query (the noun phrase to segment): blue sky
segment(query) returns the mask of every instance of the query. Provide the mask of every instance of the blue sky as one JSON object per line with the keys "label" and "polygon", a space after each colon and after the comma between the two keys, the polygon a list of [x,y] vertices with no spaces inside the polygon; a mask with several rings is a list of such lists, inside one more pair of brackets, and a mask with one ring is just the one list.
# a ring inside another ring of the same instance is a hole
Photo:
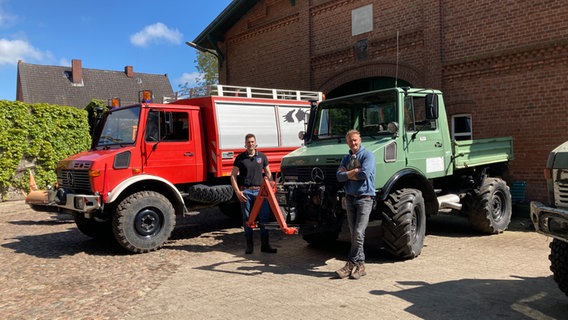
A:
{"label": "blue sky", "polygon": [[157,74],[168,74],[173,90],[178,91],[178,84],[195,81],[196,73],[195,64],[196,50],[186,45],[184,41],[192,41],[230,4],[232,0],[189,0],[185,1],[165,0],[158,1],[142,0],[101,0],[97,1],[75,0],[56,0],[48,1],[26,0],[0,0],[0,100],[16,100],[17,64],[19,59],[27,63],[45,65],[70,66],[72,59],[81,59],[83,68],[119,71],[123,71],[125,66],[133,66],[134,72]]}

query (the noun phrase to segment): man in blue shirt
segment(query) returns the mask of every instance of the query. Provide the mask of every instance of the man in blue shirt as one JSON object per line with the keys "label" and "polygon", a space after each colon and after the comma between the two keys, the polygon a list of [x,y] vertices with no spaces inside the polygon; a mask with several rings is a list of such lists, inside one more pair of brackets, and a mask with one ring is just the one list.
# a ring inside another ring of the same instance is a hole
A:
{"label": "man in blue shirt", "polygon": [[336,271],[338,278],[345,278],[348,276],[353,279],[358,279],[362,276],[366,275],[365,268],[364,240],[365,236],[365,231],[368,225],[370,214],[372,210],[375,194],[374,181],[376,170],[375,158],[372,152],[364,148],[361,144],[361,140],[360,133],[356,130],[349,130],[346,135],[346,142],[350,149],[348,154],[344,156],[337,171],[336,176],[339,182],[345,182],[344,187],[348,225],[350,230],[351,240],[351,247],[348,256],[348,261],[344,267]]}

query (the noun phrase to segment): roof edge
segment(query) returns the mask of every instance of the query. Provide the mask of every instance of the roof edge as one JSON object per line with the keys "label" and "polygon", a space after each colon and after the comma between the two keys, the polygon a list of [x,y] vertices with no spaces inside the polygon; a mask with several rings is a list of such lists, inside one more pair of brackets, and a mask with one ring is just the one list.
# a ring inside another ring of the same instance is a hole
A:
{"label": "roof edge", "polygon": [[222,35],[239,20],[240,16],[249,11],[259,0],[233,0],[194,40],[193,42],[204,48],[213,49],[213,45],[209,42],[209,35]]}

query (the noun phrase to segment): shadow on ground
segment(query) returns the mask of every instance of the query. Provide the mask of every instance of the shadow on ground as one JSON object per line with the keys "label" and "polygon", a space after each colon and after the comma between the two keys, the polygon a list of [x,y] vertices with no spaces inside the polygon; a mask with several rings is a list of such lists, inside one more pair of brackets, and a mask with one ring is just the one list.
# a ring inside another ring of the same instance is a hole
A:
{"label": "shadow on ground", "polygon": [[369,292],[375,295],[391,295],[404,300],[412,304],[404,310],[421,319],[441,320],[448,319],[565,319],[568,312],[568,298],[558,290],[551,276],[533,278],[521,277],[511,280],[481,279],[463,279],[430,284],[423,282],[413,282],[401,280],[396,281],[401,290],[391,292],[378,289]]}

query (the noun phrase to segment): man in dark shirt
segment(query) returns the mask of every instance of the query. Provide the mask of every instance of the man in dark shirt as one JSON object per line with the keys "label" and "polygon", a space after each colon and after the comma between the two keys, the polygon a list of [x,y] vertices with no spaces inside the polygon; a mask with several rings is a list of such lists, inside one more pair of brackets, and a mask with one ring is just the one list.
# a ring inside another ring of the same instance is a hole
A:
{"label": "man in dark shirt", "polygon": [[[247,134],[245,138],[245,151],[236,157],[232,171],[231,178],[231,183],[238,199],[241,203],[241,208],[243,215],[243,224],[246,241],[246,248],[245,253],[250,255],[253,251],[253,229],[246,224],[250,216],[251,210],[258,195],[259,190],[265,176],[271,179],[271,173],[267,158],[263,153],[256,150],[256,138],[254,134]],[[269,243],[269,232],[264,227],[264,223],[268,222],[270,213],[266,200],[262,206],[259,213],[261,236],[261,252],[276,253],[277,249],[271,247]]]}

